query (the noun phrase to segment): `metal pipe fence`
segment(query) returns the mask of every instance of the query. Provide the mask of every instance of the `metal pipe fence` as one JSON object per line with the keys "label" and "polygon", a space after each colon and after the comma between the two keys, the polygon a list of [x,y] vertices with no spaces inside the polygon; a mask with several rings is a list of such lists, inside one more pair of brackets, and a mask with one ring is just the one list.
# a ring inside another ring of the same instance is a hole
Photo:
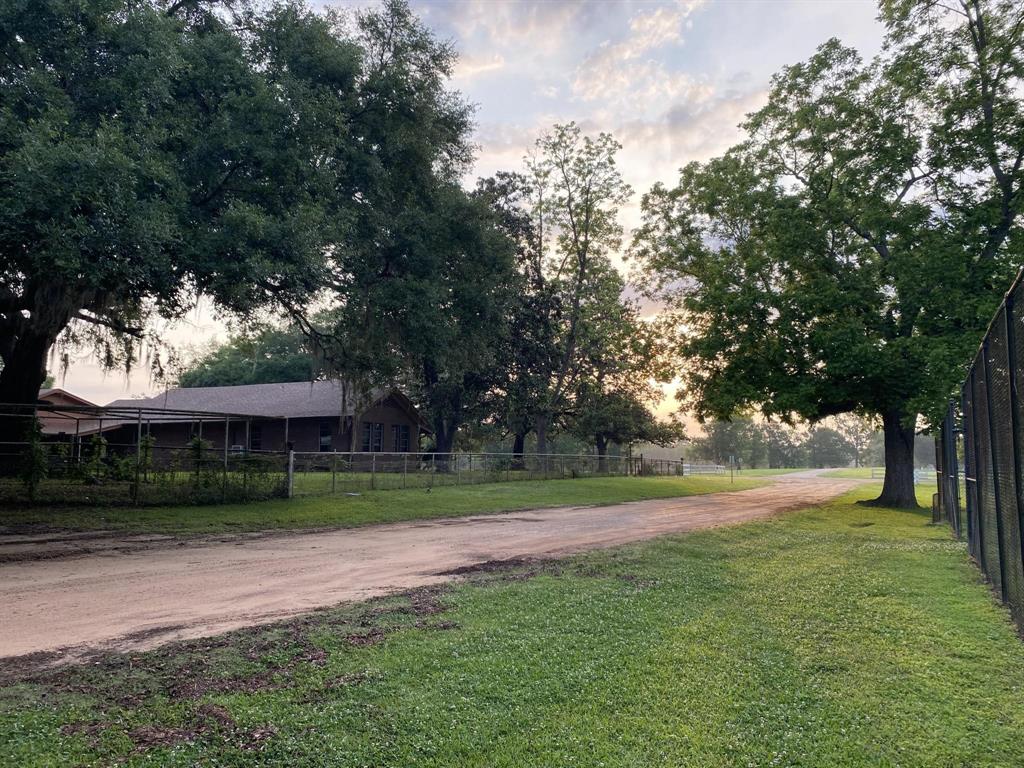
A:
{"label": "metal pipe fence", "polygon": [[[1010,288],[988,329],[961,388],[960,399],[949,403],[938,437],[938,476],[937,513],[949,523],[957,537],[966,537],[969,552],[1020,626],[1024,625],[1024,483],[1022,449],[1024,445],[1022,402],[1020,392],[1024,377],[1019,361],[1024,360],[1024,285],[1021,272]],[[959,467],[963,463],[963,483]]]}
{"label": "metal pipe fence", "polygon": [[621,456],[601,456],[581,454],[442,453],[422,453],[292,452],[289,459],[288,487],[290,496],[348,494],[370,491],[536,480],[569,479],[582,477],[723,474],[726,469],[720,465],[692,463],[674,460]]}

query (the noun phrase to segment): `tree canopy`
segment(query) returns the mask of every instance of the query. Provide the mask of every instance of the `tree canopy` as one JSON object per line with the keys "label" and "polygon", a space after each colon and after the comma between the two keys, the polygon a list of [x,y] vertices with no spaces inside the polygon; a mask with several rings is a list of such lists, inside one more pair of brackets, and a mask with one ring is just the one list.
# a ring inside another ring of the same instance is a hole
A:
{"label": "tree canopy", "polygon": [[684,329],[679,348],[686,363],[687,402],[701,416],[724,418],[752,407],[784,419],[816,419],[852,411],[880,416],[886,437],[886,481],[880,501],[894,506],[916,506],[912,471],[914,436],[919,415],[932,416],[944,408],[1005,286],[1022,260],[1019,214],[1024,203],[1024,115],[1019,94],[1024,86],[1024,8],[1015,2],[968,0],[957,6],[907,0],[882,4],[882,18],[888,29],[885,54],[870,63],[836,40],[827,41],[810,60],[784,69],[773,78],[767,105],[745,121],[746,141],[707,163],[686,165],[675,188],[657,186],[643,199],[644,221],[633,247],[648,292],[668,304]]}
{"label": "tree canopy", "polygon": [[297,304],[326,279],[325,252],[346,221],[338,215],[338,191],[351,176],[351,118],[355,111],[365,53],[357,42],[337,36],[329,19],[288,3],[261,9],[244,4],[36,0],[0,4],[0,209],[0,402],[34,402],[49,348],[57,341],[95,344],[106,365],[131,365],[152,314],[175,319],[192,307],[199,293],[209,297],[222,309],[244,315],[259,307]]}
{"label": "tree canopy", "polygon": [[207,348],[177,376],[180,387],[203,387],[309,381],[323,377],[323,366],[311,346],[311,341],[296,325],[279,327],[271,326],[246,330],[233,335],[224,344],[215,344]]}

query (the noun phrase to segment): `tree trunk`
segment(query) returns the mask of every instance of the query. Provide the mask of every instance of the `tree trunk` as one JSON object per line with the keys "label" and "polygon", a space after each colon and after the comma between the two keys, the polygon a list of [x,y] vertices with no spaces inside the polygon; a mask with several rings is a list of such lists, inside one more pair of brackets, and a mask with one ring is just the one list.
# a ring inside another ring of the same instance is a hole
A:
{"label": "tree trunk", "polygon": [[536,453],[539,455],[544,455],[548,453],[547,434],[549,423],[549,418],[547,414],[536,416],[535,425],[535,430],[537,437],[537,444]]}
{"label": "tree trunk", "polygon": [[905,509],[914,509],[918,507],[914,482],[914,458],[915,420],[911,420],[908,426],[899,411],[891,411],[883,414],[884,450],[885,458],[885,478],[881,495],[870,503],[873,505]]}
{"label": "tree trunk", "polygon": [[595,445],[598,457],[598,471],[601,475],[607,472],[607,453],[608,441],[605,436],[598,434],[595,438]]}
{"label": "tree trunk", "polygon": [[38,402],[39,390],[46,377],[46,361],[53,339],[49,334],[21,333],[5,354],[3,368],[0,372],[0,403],[21,405],[20,416],[0,416],[0,442],[19,442],[24,440],[32,423],[34,405]]}
{"label": "tree trunk", "polygon": [[455,429],[449,419],[440,417],[434,419],[435,459],[435,466],[443,472],[451,471],[451,454],[454,441]]}
{"label": "tree trunk", "polygon": [[514,434],[514,441],[512,450],[513,458],[512,463],[514,469],[522,469],[524,465],[524,458],[526,432],[518,433]]}

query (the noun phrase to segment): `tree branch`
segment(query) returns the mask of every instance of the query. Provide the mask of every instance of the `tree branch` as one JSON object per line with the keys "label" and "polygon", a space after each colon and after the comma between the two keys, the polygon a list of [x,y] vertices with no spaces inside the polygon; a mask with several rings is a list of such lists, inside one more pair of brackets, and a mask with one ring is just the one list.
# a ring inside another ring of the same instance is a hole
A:
{"label": "tree branch", "polygon": [[137,338],[142,338],[145,332],[144,328],[126,325],[120,321],[113,318],[105,318],[82,310],[73,315],[73,318],[94,325],[105,327],[118,333],[125,334]]}

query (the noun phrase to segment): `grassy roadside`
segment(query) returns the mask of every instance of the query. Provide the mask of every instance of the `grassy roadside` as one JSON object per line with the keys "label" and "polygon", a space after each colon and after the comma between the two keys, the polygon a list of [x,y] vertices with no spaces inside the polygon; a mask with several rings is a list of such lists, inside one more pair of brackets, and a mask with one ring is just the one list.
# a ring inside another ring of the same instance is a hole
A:
{"label": "grassy roadside", "polygon": [[295,529],[325,527],[350,527],[370,524],[571,505],[600,505],[647,499],[675,497],[747,489],[763,485],[765,481],[752,478],[737,478],[731,483],[728,476],[691,476],[687,477],[609,477],[501,483],[403,490],[369,491],[353,496],[321,496],[224,505],[176,507],[112,508],[34,508],[19,510],[0,510],[0,533],[5,529],[23,530],[41,527],[75,530],[112,530],[182,534],[212,533],[274,529]]}
{"label": "grassy roadside", "polygon": [[119,656],[0,688],[0,765],[243,766],[562,766],[1008,766],[1024,764],[1024,645],[957,543],[923,514],[860,507],[851,503],[878,490],[864,487],[832,504],[756,523],[683,535],[548,563],[526,563],[469,574],[467,583],[314,614],[305,619],[129,657]]}

